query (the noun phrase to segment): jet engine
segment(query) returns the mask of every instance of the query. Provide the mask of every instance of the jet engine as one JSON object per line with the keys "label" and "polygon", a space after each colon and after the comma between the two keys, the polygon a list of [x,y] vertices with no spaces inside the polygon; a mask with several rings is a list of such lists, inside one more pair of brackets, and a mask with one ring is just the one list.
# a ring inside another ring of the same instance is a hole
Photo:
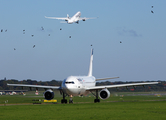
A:
{"label": "jet engine", "polygon": [[54,92],[50,89],[49,89],[44,92],[44,96],[46,100],[50,100],[54,98]]}
{"label": "jet engine", "polygon": [[102,99],[106,99],[110,97],[110,91],[109,93],[108,89],[102,89],[99,93],[99,97]]}
{"label": "jet engine", "polygon": [[85,21],[85,19],[81,19],[84,21]]}

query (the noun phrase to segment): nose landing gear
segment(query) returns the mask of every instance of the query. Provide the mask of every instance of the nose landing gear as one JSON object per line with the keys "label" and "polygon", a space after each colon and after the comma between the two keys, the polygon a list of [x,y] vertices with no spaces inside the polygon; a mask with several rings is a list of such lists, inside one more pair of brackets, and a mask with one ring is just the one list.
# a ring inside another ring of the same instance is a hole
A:
{"label": "nose landing gear", "polygon": [[[67,104],[67,99],[64,98],[68,95],[65,95],[64,91],[62,94],[63,94],[63,100],[62,98],[61,103],[64,104],[64,103]],[[69,104],[72,104],[73,103],[73,99],[71,98],[74,96],[70,95]]]}
{"label": "nose landing gear", "polygon": [[63,93],[63,99],[61,101],[62,105],[63,103],[67,104],[67,99],[65,99],[66,96],[64,92]]}
{"label": "nose landing gear", "polygon": [[66,104],[67,103],[67,99],[62,99],[61,101],[62,105],[64,102]]}

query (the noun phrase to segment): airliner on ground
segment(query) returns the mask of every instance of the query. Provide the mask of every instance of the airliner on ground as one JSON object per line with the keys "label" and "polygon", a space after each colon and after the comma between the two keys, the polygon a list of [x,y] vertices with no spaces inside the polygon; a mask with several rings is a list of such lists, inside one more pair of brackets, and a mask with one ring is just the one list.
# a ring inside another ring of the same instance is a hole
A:
{"label": "airliner on ground", "polygon": [[[102,99],[106,99],[110,97],[110,93],[108,89],[109,88],[114,88],[132,86],[141,86],[153,84],[158,84],[158,82],[152,82],[136,83],[126,84],[110,85],[100,86],[96,86],[96,81],[111,79],[118,78],[120,77],[104,78],[96,79],[93,75],[92,77],[92,72],[93,54],[93,50],[92,48],[91,54],[89,70],[89,72],[87,76],[70,76],[63,80],[61,86],[49,86],[35,85],[17,84],[8,84],[6,85],[12,86],[16,86],[27,87],[32,88],[32,87],[37,89],[39,88],[43,88],[47,91],[44,92],[44,95],[45,99],[50,100],[54,98],[54,94],[53,89],[59,90],[62,95],[63,95],[63,100],[62,98],[61,103],[67,103],[67,99],[65,99],[66,96],[70,96],[70,98],[69,103],[73,103],[72,97],[75,96],[83,96],[88,94],[91,93],[97,98],[93,100],[95,103],[100,101],[99,97]],[[96,93],[93,93],[94,92]]]}
{"label": "airliner on ground", "polygon": [[68,13],[67,16],[68,17],[46,17],[45,15],[45,18],[54,19],[63,20],[67,21],[65,23],[71,24],[75,22],[76,23],[78,24],[79,22],[79,20],[83,20],[84,21],[90,19],[96,19],[94,18],[90,18],[82,17],[84,18],[79,17],[81,16],[81,12],[79,10],[73,17],[69,17]]}

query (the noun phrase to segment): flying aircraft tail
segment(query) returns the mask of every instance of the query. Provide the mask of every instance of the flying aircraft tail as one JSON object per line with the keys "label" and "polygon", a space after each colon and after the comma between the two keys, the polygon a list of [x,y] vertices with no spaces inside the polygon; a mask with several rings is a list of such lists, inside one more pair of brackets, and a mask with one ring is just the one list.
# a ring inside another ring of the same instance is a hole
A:
{"label": "flying aircraft tail", "polygon": [[93,58],[93,49],[91,50],[91,54],[90,63],[88,76],[92,76],[92,70]]}
{"label": "flying aircraft tail", "polygon": [[67,18],[69,18],[69,15],[67,13]]}

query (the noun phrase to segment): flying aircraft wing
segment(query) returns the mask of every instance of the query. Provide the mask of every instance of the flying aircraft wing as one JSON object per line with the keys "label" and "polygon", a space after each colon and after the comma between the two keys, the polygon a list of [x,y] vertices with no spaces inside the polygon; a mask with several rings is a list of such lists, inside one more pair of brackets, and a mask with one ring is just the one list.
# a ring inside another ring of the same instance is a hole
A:
{"label": "flying aircraft wing", "polygon": [[115,79],[120,77],[112,77],[110,78],[99,78],[95,80],[97,81],[110,79]]}
{"label": "flying aircraft wing", "polygon": [[7,83],[8,86],[13,86],[26,87],[33,88],[31,87],[36,88],[50,89],[59,89],[60,91],[61,87],[59,86],[46,86],[38,85],[34,85],[20,84],[9,84]]}
{"label": "flying aircraft wing", "polygon": [[52,19],[64,20],[68,20],[70,18],[66,17],[46,17],[45,15],[45,18]]}
{"label": "flying aircraft wing", "polygon": [[90,18],[82,17],[84,18],[80,17],[79,20],[83,20],[84,21],[90,19],[96,19],[98,17],[94,18],[96,17],[92,18]]}
{"label": "flying aircraft wing", "polygon": [[157,84],[160,82],[145,82],[143,83],[137,83],[125,84],[111,85],[102,86],[98,86],[86,88],[86,90],[98,90],[108,88],[116,88],[121,87],[134,86],[139,86],[143,85],[141,86],[148,85]]}

